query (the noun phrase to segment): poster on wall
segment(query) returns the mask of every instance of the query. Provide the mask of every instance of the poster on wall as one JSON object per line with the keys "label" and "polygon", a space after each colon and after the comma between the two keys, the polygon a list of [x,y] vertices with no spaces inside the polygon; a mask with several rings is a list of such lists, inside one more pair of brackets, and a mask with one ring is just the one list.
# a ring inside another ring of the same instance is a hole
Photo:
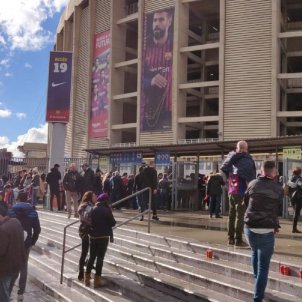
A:
{"label": "poster on wall", "polygon": [[95,34],[94,41],[93,64],[92,71],[91,104],[90,111],[89,134],[89,138],[100,138],[107,137],[108,133],[108,121],[109,113],[108,109],[109,103],[109,75],[110,71],[109,67],[110,59],[110,31]]}
{"label": "poster on wall", "polygon": [[71,82],[72,68],[72,52],[63,52],[50,52],[49,66],[48,87],[47,97],[46,120],[48,122],[59,122],[66,123],[69,121],[70,103]]}
{"label": "poster on wall", "polygon": [[166,131],[171,129],[172,123],[172,72],[173,54],[174,12],[174,8],[169,8],[145,15],[144,22],[143,45],[143,62],[141,80],[141,93],[140,116],[140,132]]}

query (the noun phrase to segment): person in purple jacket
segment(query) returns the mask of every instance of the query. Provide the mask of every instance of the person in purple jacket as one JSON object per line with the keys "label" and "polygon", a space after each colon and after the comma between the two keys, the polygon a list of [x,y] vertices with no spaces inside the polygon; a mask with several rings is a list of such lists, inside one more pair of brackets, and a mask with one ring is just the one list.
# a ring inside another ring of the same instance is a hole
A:
{"label": "person in purple jacket", "polygon": [[220,169],[229,179],[228,189],[229,197],[229,208],[228,231],[228,244],[237,247],[247,247],[247,244],[243,241],[242,237],[244,225],[244,215],[245,211],[244,196],[248,183],[256,178],[256,167],[253,158],[248,152],[248,145],[246,141],[239,141],[237,144],[236,151],[231,151],[222,165]]}

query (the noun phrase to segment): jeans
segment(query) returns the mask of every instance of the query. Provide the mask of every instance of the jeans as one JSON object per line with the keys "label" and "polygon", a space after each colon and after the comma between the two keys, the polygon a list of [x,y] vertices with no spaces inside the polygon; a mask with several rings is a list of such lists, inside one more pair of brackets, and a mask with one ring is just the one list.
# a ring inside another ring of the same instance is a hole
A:
{"label": "jeans", "polygon": [[260,302],[264,299],[264,294],[267,283],[270,263],[270,260],[273,254],[274,248],[275,236],[273,232],[262,234],[255,233],[251,231],[248,227],[245,227],[244,230],[246,238],[252,250],[252,257],[251,259],[253,268],[253,272],[255,279],[254,298],[254,302]]}
{"label": "jeans", "polygon": [[89,249],[89,238],[87,235],[87,238],[83,239],[82,238],[81,254],[79,262],[79,272],[82,273],[84,272],[84,267],[86,259]]}
{"label": "jeans", "polygon": [[210,195],[210,196],[209,210],[211,217],[214,213],[217,217],[220,213],[221,197],[221,194],[217,194],[215,195]]}
{"label": "jeans", "polygon": [[32,206],[36,206],[38,203],[38,192],[39,188],[33,188],[32,191]]}
{"label": "jeans", "polygon": [[0,278],[0,301],[3,302],[9,302],[10,300],[10,290],[9,290],[11,282],[12,277],[10,276],[5,276]]}
{"label": "jeans", "polygon": [[[20,271],[19,286],[18,295],[23,295],[25,291],[27,279],[28,264],[28,260],[30,251],[30,248],[27,248],[26,251],[26,255],[25,262],[23,266]],[[15,283],[18,277],[19,273],[18,273],[13,276],[12,277],[9,290],[11,294]]]}
{"label": "jeans", "polygon": [[228,229],[228,238],[230,239],[234,239],[234,238],[239,241],[243,240],[242,239],[242,235],[244,226],[244,216],[245,210],[246,208],[244,203],[243,196],[237,195],[230,195],[229,198],[229,208]]}
{"label": "jeans", "polygon": [[87,264],[86,271],[87,273],[91,273],[92,268],[96,258],[97,258],[96,265],[96,274],[97,276],[101,276],[102,272],[103,262],[109,241],[109,237],[105,237],[105,238],[94,239],[90,239],[90,256]]}

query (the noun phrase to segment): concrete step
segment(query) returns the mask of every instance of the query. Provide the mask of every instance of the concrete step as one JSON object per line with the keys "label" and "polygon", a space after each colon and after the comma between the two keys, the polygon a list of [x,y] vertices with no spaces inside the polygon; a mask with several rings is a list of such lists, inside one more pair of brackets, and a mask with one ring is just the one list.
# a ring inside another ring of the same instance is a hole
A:
{"label": "concrete step", "polygon": [[[109,289],[125,298],[130,299],[130,301],[156,302],[160,301],[171,302],[179,302],[182,301],[168,296],[151,288],[144,286],[143,285],[124,278],[118,274],[117,270],[109,270],[105,262],[104,269],[104,277],[108,284],[105,289],[111,288]],[[42,237],[43,239],[39,238],[38,246],[33,249],[43,257],[43,265],[44,265],[43,269],[53,273],[56,270],[55,274],[60,275],[61,255],[61,250],[56,247],[58,246],[49,246],[48,240]],[[67,284],[76,284],[81,283],[77,281],[77,269],[80,252],[80,248],[72,252],[66,257],[65,266],[65,275],[68,279]],[[39,266],[41,265],[36,258],[34,260]],[[48,261],[50,265],[45,266]],[[91,289],[85,287],[86,291]],[[31,254],[31,258],[36,256]]]}
{"label": "concrete step", "polygon": [[[209,283],[214,286],[213,290],[223,293],[227,292],[235,298],[244,299],[249,299],[251,295],[253,279],[251,272],[249,251],[234,251],[234,248],[224,249],[218,246],[214,247],[196,242],[190,242],[178,238],[155,235],[124,228],[120,228],[115,231],[115,244],[109,246],[108,257],[108,264],[112,266],[118,267],[117,271],[121,273],[132,271],[131,277],[135,278],[136,281],[142,281],[139,273],[147,273],[151,275],[154,273],[168,275],[173,278],[177,277],[182,280],[189,280],[198,284],[202,287],[209,287]],[[270,277],[268,288],[270,291],[272,301],[279,301],[275,299],[283,295],[275,291],[284,292],[284,298],[288,301],[297,301],[295,297],[286,295],[293,293],[301,298],[301,286],[299,279],[291,277],[279,276],[276,274]],[[51,215],[42,215],[43,228],[47,231],[47,238],[51,240],[55,241],[62,236],[62,230],[66,220],[58,215],[51,217]],[[77,232],[77,225],[70,228],[67,238],[67,245],[74,245],[80,241]],[[212,248],[215,258],[209,261],[204,259],[205,249]],[[272,266],[275,270],[279,270],[280,261],[272,260]],[[299,263],[292,264],[291,271],[300,270]],[[56,243],[59,249],[61,244],[60,239]],[[45,225],[52,224],[51,228]],[[227,282],[224,281],[225,277],[227,277]]]}
{"label": "concrete step", "polygon": [[[142,283],[146,285],[144,281],[150,286],[156,290],[159,290],[167,294],[172,297],[179,298],[184,301],[222,301],[227,302],[231,301],[236,302],[240,300],[231,298],[217,292],[196,286],[195,287],[195,293],[187,289],[191,286],[190,282],[185,282],[182,280],[178,280],[170,276],[162,274],[148,268],[146,265],[142,266],[111,256],[105,259],[104,270],[106,278],[108,280],[108,275],[116,273],[126,276],[130,279]],[[61,261],[61,249],[56,248],[59,242],[54,246],[50,247],[47,244],[47,239],[39,240],[40,247],[39,251],[43,251],[47,250],[46,254],[54,261]],[[76,279],[76,273],[75,271],[78,263],[79,255],[79,248],[74,251],[71,251],[68,258],[66,258],[66,266],[67,270],[66,273],[69,277],[73,274]],[[166,298],[161,300],[156,299],[155,301],[170,301]],[[132,284],[131,291],[134,287]],[[144,261],[141,257],[140,261]],[[172,284],[171,280],[175,280]],[[42,246],[43,243],[46,246]]]}

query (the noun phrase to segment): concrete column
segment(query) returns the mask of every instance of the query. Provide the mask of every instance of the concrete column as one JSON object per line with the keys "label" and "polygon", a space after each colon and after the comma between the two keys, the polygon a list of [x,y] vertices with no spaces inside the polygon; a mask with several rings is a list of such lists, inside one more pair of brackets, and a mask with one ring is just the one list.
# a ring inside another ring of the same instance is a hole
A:
{"label": "concrete column", "polygon": [[220,22],[219,44],[220,42],[219,49],[219,113],[218,132],[218,136],[219,140],[223,140],[224,136],[223,131],[224,126],[223,124],[224,116],[224,112],[223,108],[224,104],[224,66],[225,44],[225,1],[227,0],[220,0]]}
{"label": "concrete column", "polygon": [[173,101],[172,120],[173,138],[174,143],[177,143],[178,139],[182,139],[185,138],[185,124],[178,125],[178,117],[185,117],[186,107],[186,92],[179,89],[179,84],[186,83],[187,81],[187,57],[185,54],[181,54],[179,50],[182,47],[188,46],[189,13],[189,4],[182,4],[181,1],[176,1],[175,9],[174,32],[174,40],[173,63],[173,74],[175,75],[173,78],[172,99]]}
{"label": "concrete column", "polygon": [[64,150],[65,144],[66,124],[64,123],[49,123],[50,138],[49,143],[50,141],[50,150],[49,169],[53,168],[54,164],[59,164],[60,166],[60,171],[63,176],[64,170]]}
{"label": "concrete column", "polygon": [[272,1],[272,91],[271,126],[271,134],[273,137],[278,135],[279,133],[277,118],[277,111],[279,111],[280,103],[280,85],[277,77],[280,72],[280,48],[278,35],[280,31],[281,25],[281,4],[280,0]]}

